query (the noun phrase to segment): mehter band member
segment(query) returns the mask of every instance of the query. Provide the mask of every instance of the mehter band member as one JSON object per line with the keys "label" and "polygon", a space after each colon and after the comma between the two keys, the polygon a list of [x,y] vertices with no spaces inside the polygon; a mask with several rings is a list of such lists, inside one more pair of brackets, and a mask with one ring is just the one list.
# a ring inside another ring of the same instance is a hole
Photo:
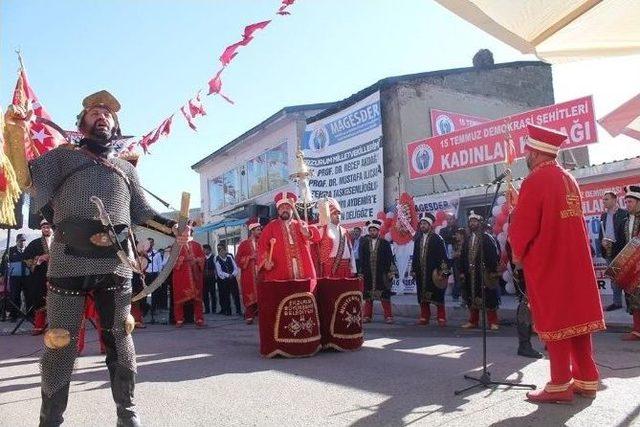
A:
{"label": "mehter band member", "polygon": [[293,219],[293,211],[297,197],[294,193],[282,192],[275,195],[275,201],[278,217],[266,225],[258,241],[259,264],[264,273],[264,281],[281,280],[310,279],[312,290],[315,286],[316,280],[316,272],[310,251],[310,242],[318,242],[320,237],[317,228],[302,221]]}
{"label": "mehter band member", "polygon": [[354,254],[350,236],[348,230],[339,224],[342,210],[338,202],[333,198],[327,198],[326,204],[328,205],[329,213],[329,222],[320,228],[320,233],[322,237],[319,243],[320,267],[319,277],[340,278],[347,278],[355,276],[357,272]]}
{"label": "mehter band member", "polygon": [[241,271],[241,288],[242,298],[245,310],[245,323],[252,324],[258,312],[257,297],[257,284],[260,279],[258,265],[258,241],[263,229],[258,219],[254,217],[247,221],[247,225],[249,236],[239,244],[236,255],[237,261]]}
{"label": "mehter band member", "polygon": [[361,263],[361,275],[364,280],[364,289],[363,298],[365,302],[364,304],[363,323],[371,322],[373,317],[373,303],[374,299],[380,299],[384,314],[385,322],[390,324],[394,321],[390,299],[391,297],[391,280],[394,275],[395,265],[393,259],[393,254],[390,243],[384,239],[379,235],[382,224],[381,220],[376,219],[367,221],[365,225],[369,233],[368,236],[361,238],[359,259]]}
{"label": "mehter band member", "polygon": [[464,298],[470,312],[469,321],[461,326],[465,328],[477,328],[480,321],[480,312],[482,305],[482,287],[484,287],[485,301],[488,322],[490,330],[499,330],[499,324],[497,312],[500,301],[498,291],[499,287],[497,269],[499,259],[497,245],[493,237],[484,231],[484,217],[471,211],[468,218],[469,235],[462,246],[461,255],[462,277]]}
{"label": "mehter band member", "polygon": [[446,250],[443,238],[432,230],[432,226],[436,218],[430,213],[424,213],[419,222],[419,231],[414,238],[414,247],[411,272],[416,281],[418,302],[421,309],[418,324],[426,326],[429,322],[431,313],[429,304],[434,304],[437,309],[437,322],[439,326],[446,326],[446,315],[444,299],[449,270]]}
{"label": "mehter band member", "polygon": [[560,146],[567,139],[567,135],[550,129],[529,125],[525,150],[526,162],[530,172],[523,182],[517,205],[512,215],[509,237],[512,247],[514,264],[522,266],[536,331],[540,339],[546,344],[550,361],[551,379],[542,390],[526,393],[530,401],[541,403],[572,401],[574,393],[589,397],[595,397],[599,376],[593,357],[591,334],[605,328],[600,298],[592,262],[590,246],[582,209],[581,193],[575,178],[557,163],[556,158]]}
{"label": "mehter band member", "polygon": [[[634,185],[625,187],[625,204],[629,213],[627,218],[623,226],[624,246],[633,238],[640,236],[640,186]],[[640,286],[636,286],[635,290],[631,292],[625,292],[625,296],[627,309],[633,316],[633,327],[631,332],[622,338],[626,341],[640,341]]]}

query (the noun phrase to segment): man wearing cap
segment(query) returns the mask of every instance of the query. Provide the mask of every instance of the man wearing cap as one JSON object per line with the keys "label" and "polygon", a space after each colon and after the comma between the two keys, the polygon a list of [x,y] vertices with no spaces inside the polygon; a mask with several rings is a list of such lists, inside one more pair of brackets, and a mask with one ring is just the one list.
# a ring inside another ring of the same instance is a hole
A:
{"label": "man wearing cap", "polygon": [[363,318],[364,323],[372,322],[373,314],[373,299],[379,299],[383,308],[385,322],[391,324],[394,320],[390,301],[391,293],[391,279],[394,274],[393,254],[390,243],[384,239],[379,235],[382,224],[381,220],[375,219],[366,222],[365,226],[368,230],[369,234],[361,239],[359,256],[361,263],[361,271],[359,274],[364,280],[364,288],[363,299],[365,300]]}
{"label": "man wearing cap", "polygon": [[293,211],[297,198],[295,194],[288,192],[280,192],[274,197],[278,217],[267,224],[262,232],[258,241],[258,257],[260,270],[264,272],[264,281],[281,280],[310,279],[312,290],[315,286],[316,280],[316,273],[309,246],[310,242],[318,243],[320,237],[317,228],[306,224],[305,222],[293,219]]}
{"label": "man wearing cap", "polygon": [[241,272],[241,288],[243,304],[245,309],[245,322],[251,325],[258,313],[257,299],[258,267],[257,261],[258,257],[258,241],[262,232],[262,228],[258,218],[254,217],[247,221],[247,225],[249,236],[239,244],[236,256]]}
{"label": "man wearing cap", "polygon": [[24,297],[27,315],[30,315],[31,308],[33,305],[33,299],[28,285],[31,272],[25,258],[25,252],[26,238],[24,234],[20,233],[16,235],[16,245],[9,248],[8,256],[4,253],[0,267],[0,274],[3,275],[7,274],[11,300],[15,306],[10,306],[10,319],[13,323],[17,320],[20,308],[22,304],[22,296],[24,293]]}
{"label": "man wearing cap", "polygon": [[[118,424],[124,426],[138,426],[140,422],[135,410],[134,397],[136,367],[134,346],[131,334],[133,319],[130,315],[132,263],[116,255],[121,245],[129,248],[126,237],[131,226],[135,224],[144,224],[151,220],[171,229],[176,222],[160,217],[146,202],[133,164],[114,156],[114,144],[121,133],[117,115],[120,103],[108,91],[101,91],[84,98],[77,125],[84,138],[77,145],[63,145],[49,151],[32,161],[30,165],[33,184],[32,200],[35,210],[40,212],[55,228],[55,238],[51,244],[48,269],[47,308],[48,330],[45,334],[45,350],[41,359],[42,388],[41,425],[56,426],[61,424],[67,403],[71,376],[77,354],[77,341],[87,294],[92,292],[103,328],[101,333],[106,346],[106,362],[111,382],[112,395],[117,407]],[[111,240],[110,230],[95,218],[98,213],[96,206],[89,201],[92,196],[100,198],[110,216],[119,244]],[[178,244],[183,245],[187,241],[187,236],[178,236]],[[123,250],[133,253],[133,248]]]}
{"label": "man wearing cap", "polygon": [[[603,196],[603,203],[605,211],[600,218],[600,227],[598,240],[603,252],[603,256],[607,261],[608,265],[618,255],[625,245],[624,231],[623,227],[629,213],[626,210],[619,207],[617,194],[613,191],[606,191]],[[605,311],[613,311],[622,308],[622,290],[612,281],[613,300],[611,304],[606,307]]]}
{"label": "man wearing cap", "polygon": [[32,308],[34,312],[34,322],[33,335],[38,335],[44,332],[46,324],[46,284],[47,280],[46,276],[49,258],[49,252],[53,238],[51,224],[44,218],[40,223],[42,238],[31,241],[25,250],[25,261],[31,270],[32,273],[29,279],[29,292],[32,296]]}
{"label": "man wearing cap", "polygon": [[[414,238],[414,247],[412,260],[411,273],[416,281],[418,302],[420,306],[420,317],[417,324],[428,325],[431,315],[430,304],[436,305],[437,311],[437,324],[442,327],[446,325],[446,314],[444,302],[447,274],[449,270],[444,239],[438,234],[433,231],[432,226],[435,220],[435,216],[427,211],[419,220],[419,229]],[[434,277],[438,281],[439,287],[434,281]]]}
{"label": "man wearing cap", "polygon": [[469,321],[461,326],[466,329],[478,327],[480,320],[480,311],[482,307],[482,287],[484,287],[485,297],[484,301],[487,314],[487,321],[491,330],[499,330],[499,324],[497,310],[500,302],[498,291],[499,286],[497,269],[499,258],[497,244],[491,235],[484,231],[484,218],[480,215],[471,210],[468,219],[469,237],[464,241],[461,251],[461,280],[463,284],[463,292],[465,301],[469,309]]}
{"label": "man wearing cap", "polygon": [[319,277],[342,278],[353,277],[357,273],[352,244],[348,231],[340,225],[341,209],[339,203],[333,198],[328,198],[327,201],[329,209],[329,223],[319,228],[319,232],[322,237],[319,243],[320,267]]}
{"label": "man wearing cap", "polygon": [[[630,185],[625,188],[625,205],[629,214],[622,227],[623,241],[623,247],[634,237],[640,236],[640,185]],[[633,327],[631,332],[622,338],[626,341],[640,341],[640,287],[637,287],[633,293],[625,293],[627,309],[633,317]]]}
{"label": "man wearing cap", "polygon": [[573,400],[574,393],[587,397],[594,398],[597,390],[599,374],[593,358],[591,334],[605,328],[599,292],[593,267],[588,236],[583,215],[581,193],[575,179],[557,163],[556,157],[562,143],[567,139],[567,135],[554,130],[532,125],[527,125],[528,135],[525,148],[526,162],[530,172],[522,184],[518,201],[512,216],[509,234],[514,263],[523,268],[533,320],[539,337],[546,344],[550,361],[551,379],[542,390],[526,393],[530,401],[541,403],[568,402]]}

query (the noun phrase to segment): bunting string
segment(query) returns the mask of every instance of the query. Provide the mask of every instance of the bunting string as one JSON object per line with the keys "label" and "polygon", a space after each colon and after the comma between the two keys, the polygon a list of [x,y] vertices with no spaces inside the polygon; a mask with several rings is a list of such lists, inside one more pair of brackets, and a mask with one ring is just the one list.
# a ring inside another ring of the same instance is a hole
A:
{"label": "bunting string", "polygon": [[[244,30],[239,41],[227,46],[219,57],[220,67],[208,82],[206,89],[201,89],[197,92],[196,96],[190,99],[167,118],[162,121],[158,126],[144,135],[141,139],[132,141],[125,150],[131,151],[137,146],[141,147],[145,154],[149,154],[149,147],[157,142],[160,138],[169,136],[171,132],[173,119],[176,113],[180,113],[185,120],[187,125],[195,132],[197,132],[197,127],[195,121],[196,118],[207,115],[202,102],[201,93],[205,90],[207,96],[217,95],[230,104],[234,104],[233,100],[222,92],[222,74],[238,54],[240,49],[246,47],[254,38],[256,32],[265,29],[273,20],[266,20],[245,26]],[[295,0],[282,0],[275,14],[281,16],[286,16],[290,15],[289,8],[294,4]]]}

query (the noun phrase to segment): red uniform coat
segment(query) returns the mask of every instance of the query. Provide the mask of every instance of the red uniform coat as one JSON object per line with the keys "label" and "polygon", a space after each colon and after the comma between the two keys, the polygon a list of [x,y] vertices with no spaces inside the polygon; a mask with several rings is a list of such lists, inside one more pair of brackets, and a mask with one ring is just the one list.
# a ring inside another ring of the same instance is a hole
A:
{"label": "red uniform coat", "polygon": [[173,271],[172,276],[174,297],[174,303],[182,303],[191,300],[202,302],[203,274],[205,259],[205,254],[201,244],[192,240],[181,248],[180,255]]}
{"label": "red uniform coat", "polygon": [[[343,227],[339,225],[336,228],[342,238],[342,244],[341,239],[338,235],[332,237],[328,231],[330,225],[324,225],[319,230],[321,238],[317,246],[319,254],[319,271],[317,270],[318,277],[350,278],[354,276],[356,272],[352,243],[348,231]],[[340,259],[336,262],[336,257],[330,257],[335,247],[336,255],[340,255]],[[340,248],[341,244],[343,247],[341,252]],[[348,258],[343,257],[348,254]]]}
{"label": "red uniform coat", "polygon": [[[280,219],[274,219],[264,228],[258,242],[259,264],[264,274],[264,281],[302,279],[311,279],[311,288],[315,287],[316,273],[310,250],[310,240],[317,243],[320,239],[317,228],[313,226],[308,226],[312,235],[310,239],[306,238],[301,232],[301,223],[291,219],[289,227],[293,243],[289,242],[285,228],[285,222]],[[263,266],[269,255],[271,238],[275,239],[272,255],[273,268],[269,271],[265,270]],[[298,276],[294,272],[294,258],[298,267]]]}
{"label": "red uniform coat", "polygon": [[259,279],[257,265],[258,256],[257,243],[253,238],[249,237],[248,239],[244,240],[239,244],[236,255],[239,267],[241,271],[241,289],[244,305],[247,307],[253,304],[257,303],[257,284]]}
{"label": "red uniform coat", "polygon": [[604,329],[603,313],[591,257],[588,237],[582,210],[582,200],[576,180],[555,162],[551,161],[542,164],[535,168],[523,182],[518,203],[512,217],[509,234],[514,260],[522,263],[536,331],[542,340],[551,341],[566,339]]}

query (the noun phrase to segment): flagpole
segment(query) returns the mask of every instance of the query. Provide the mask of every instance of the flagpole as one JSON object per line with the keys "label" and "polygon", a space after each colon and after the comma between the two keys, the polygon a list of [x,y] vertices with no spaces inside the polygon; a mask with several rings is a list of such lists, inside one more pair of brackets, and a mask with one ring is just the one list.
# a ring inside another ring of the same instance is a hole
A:
{"label": "flagpole", "polygon": [[20,64],[20,68],[19,72],[20,71],[24,69],[23,57],[22,59],[21,50],[19,49],[15,50],[15,51],[18,56],[19,64]]}

